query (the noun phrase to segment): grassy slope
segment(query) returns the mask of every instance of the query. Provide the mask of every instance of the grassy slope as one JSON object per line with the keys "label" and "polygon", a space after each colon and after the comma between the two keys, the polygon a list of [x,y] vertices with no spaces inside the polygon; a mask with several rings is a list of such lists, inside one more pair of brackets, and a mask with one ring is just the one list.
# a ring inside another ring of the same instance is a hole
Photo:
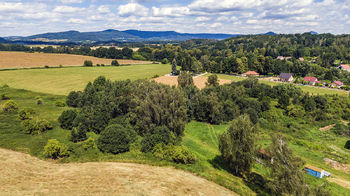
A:
{"label": "grassy slope", "polygon": [[[308,92],[312,94],[317,94],[321,95],[328,94],[336,94],[346,96],[350,95],[348,94],[350,93],[342,90],[341,90],[326,88],[315,87],[309,86],[302,86],[298,85],[303,91]],[[218,78],[223,79],[232,80],[236,82],[239,81],[245,80],[246,78],[229,75],[221,74],[217,74],[218,76]],[[263,80],[259,80],[259,82],[273,86],[274,86],[280,83],[276,82],[275,82]],[[211,74],[207,74],[204,76],[208,76]]]}
{"label": "grassy slope", "polygon": [[114,67],[77,67],[61,68],[39,69],[14,70],[4,71],[0,71],[0,85],[7,84],[12,87],[19,89],[24,89],[39,92],[61,95],[66,95],[73,90],[83,90],[87,83],[102,75],[112,80],[121,80],[130,79],[132,80],[149,78],[155,75],[163,75],[170,72],[171,67],[170,65],[156,64],[148,64],[144,65],[138,65]]}
{"label": "grassy slope", "polygon": [[[61,160],[61,162],[81,162],[104,161],[132,162],[153,165],[165,166],[169,165],[189,171],[213,181],[242,195],[255,195],[241,179],[234,176],[223,169],[216,168],[216,163],[212,161],[219,153],[217,147],[217,135],[225,130],[225,127],[219,126],[213,126],[202,123],[193,122],[187,125],[183,143],[198,156],[198,161],[192,165],[181,165],[155,159],[151,154],[140,153],[138,146],[132,149],[136,149],[129,152],[117,155],[105,154],[98,151],[85,151],[78,148],[77,152],[73,154],[68,158]],[[55,106],[55,100],[64,100],[63,96],[48,95],[10,88],[0,87],[0,94],[5,93],[18,103],[20,109],[27,108],[31,108],[35,110],[37,116],[48,120],[54,125],[54,129],[48,131],[40,135],[28,135],[24,133],[19,121],[16,113],[7,114],[0,110],[0,147],[27,153],[37,157],[44,158],[42,154],[43,148],[46,144],[48,139],[54,138],[71,147],[75,145],[69,141],[70,135],[70,131],[61,129],[58,124],[57,119],[61,112],[68,108],[60,108]],[[43,100],[44,105],[36,105],[35,97],[41,96]],[[89,133],[90,137],[98,138],[97,135]],[[0,105],[6,101],[0,101]]]}

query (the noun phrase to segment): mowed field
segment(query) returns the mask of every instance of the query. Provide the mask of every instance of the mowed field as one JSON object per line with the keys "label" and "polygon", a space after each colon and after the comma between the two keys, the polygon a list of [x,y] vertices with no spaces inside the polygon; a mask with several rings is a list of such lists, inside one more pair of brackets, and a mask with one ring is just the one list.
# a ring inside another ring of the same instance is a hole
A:
{"label": "mowed field", "polygon": [[6,84],[13,88],[30,90],[32,91],[60,95],[66,95],[73,90],[83,90],[89,81],[92,81],[99,76],[104,76],[109,79],[113,80],[124,80],[128,79],[132,80],[143,79],[149,79],[155,75],[164,75],[171,72],[171,66],[162,64],[144,64],[138,65],[112,67],[76,67],[60,68],[38,69],[32,69],[12,70],[0,71],[0,85]]}
{"label": "mowed field", "polygon": [[[171,86],[175,85],[176,87],[178,84],[178,77],[176,76],[161,76],[153,80],[159,83],[166,84]],[[207,80],[207,77],[201,76],[197,77],[194,77],[193,80],[195,85],[200,89],[201,89],[205,88]],[[219,79],[219,83],[220,85],[227,84],[231,83],[233,81],[231,80]]]}
{"label": "mowed field", "polygon": [[238,195],[214,183],[189,173],[182,170],[178,170],[168,167],[161,167],[127,163],[100,162],[90,163],[80,163],[58,164],[51,162],[40,160],[29,155],[4,149],[0,149],[0,190],[1,194],[10,195],[110,195],[208,195]]}
{"label": "mowed field", "polygon": [[[50,66],[60,66],[58,65],[67,66],[82,66],[85,60],[91,60],[95,64],[101,64],[110,65],[113,59],[106,59],[80,55],[62,54],[35,53],[15,52],[6,52],[0,51],[0,69],[19,68],[39,67]],[[149,61],[143,61],[127,60],[121,59],[123,60],[118,60],[119,64],[149,64]]]}

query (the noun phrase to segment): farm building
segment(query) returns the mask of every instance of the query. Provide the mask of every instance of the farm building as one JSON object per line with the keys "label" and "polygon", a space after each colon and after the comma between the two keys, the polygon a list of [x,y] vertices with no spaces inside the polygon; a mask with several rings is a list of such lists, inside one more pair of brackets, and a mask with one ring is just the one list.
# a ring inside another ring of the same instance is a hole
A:
{"label": "farm building", "polygon": [[303,81],[309,83],[311,85],[316,85],[314,84],[318,83],[318,79],[315,77],[304,77]]}
{"label": "farm building", "polygon": [[292,74],[290,73],[281,73],[279,79],[280,77],[280,81],[285,82],[292,82],[293,80],[294,79]]}
{"label": "farm building", "polygon": [[306,165],[304,171],[305,171],[309,174],[319,178],[321,178],[325,176],[330,176],[330,173],[324,170],[314,166],[310,165]]}
{"label": "farm building", "polygon": [[350,72],[350,66],[347,64],[341,64],[341,66],[339,67],[341,70],[345,70],[349,72]]}
{"label": "farm building", "polygon": [[284,57],[282,56],[278,56],[277,59],[280,60],[284,60]]}
{"label": "farm building", "polygon": [[242,74],[243,77],[254,76],[259,76],[260,74],[254,71],[249,71],[247,72]]}
{"label": "farm building", "polygon": [[306,60],[302,57],[299,57],[298,59],[299,61],[303,61]]}

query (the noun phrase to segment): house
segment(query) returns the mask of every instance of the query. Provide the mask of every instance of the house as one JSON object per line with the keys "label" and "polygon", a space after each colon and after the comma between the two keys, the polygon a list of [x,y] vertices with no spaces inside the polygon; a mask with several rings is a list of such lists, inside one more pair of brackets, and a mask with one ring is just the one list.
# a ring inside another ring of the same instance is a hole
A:
{"label": "house", "polygon": [[285,57],[285,60],[289,60],[293,58],[290,56],[287,57]]}
{"label": "house", "polygon": [[306,165],[304,171],[305,171],[309,174],[316,177],[321,178],[324,176],[325,176],[325,172],[327,171],[324,170],[311,165]]}
{"label": "house", "polygon": [[243,77],[254,76],[259,76],[259,73],[258,73],[254,71],[249,71],[247,72],[242,74]]}
{"label": "house", "polygon": [[350,66],[347,64],[341,64],[341,66],[339,67],[342,71],[343,70],[350,72]]}
{"label": "house", "polygon": [[303,81],[306,82],[311,85],[316,85],[314,84],[318,83],[318,79],[315,77],[304,77]]}
{"label": "house", "polygon": [[280,81],[285,82],[292,82],[294,79],[292,74],[290,73],[281,73],[279,79],[280,77]]}
{"label": "house", "polygon": [[299,61],[304,61],[304,59],[305,58],[301,57],[300,56]]}
{"label": "house", "polygon": [[284,57],[282,56],[278,56],[277,59],[280,60],[284,60]]}
{"label": "house", "polygon": [[340,88],[344,85],[343,82],[339,81],[335,81],[329,85],[332,87],[335,87]]}

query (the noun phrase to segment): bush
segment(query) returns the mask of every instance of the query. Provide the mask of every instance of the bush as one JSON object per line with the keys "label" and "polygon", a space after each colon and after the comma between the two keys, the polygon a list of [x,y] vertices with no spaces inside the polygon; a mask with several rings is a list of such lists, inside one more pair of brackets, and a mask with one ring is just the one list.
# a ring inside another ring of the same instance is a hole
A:
{"label": "bush", "polygon": [[77,112],[74,110],[66,110],[65,112],[64,110],[58,119],[59,124],[60,122],[60,126],[61,128],[71,130],[73,127],[73,123],[77,115]]}
{"label": "bush", "polygon": [[342,124],[339,124],[339,123],[335,125],[332,129],[333,132],[338,135],[344,135],[342,134],[347,135],[348,135],[348,127]]}
{"label": "bush", "polygon": [[38,99],[37,100],[37,105],[42,105],[43,104],[43,100],[40,98]]}
{"label": "bush", "polygon": [[160,62],[163,64],[168,64],[169,62],[167,58],[165,58]]}
{"label": "bush", "polygon": [[345,145],[344,148],[349,149],[350,151],[350,140],[348,140]]}
{"label": "bush", "polygon": [[11,98],[9,97],[5,94],[0,94],[0,100],[8,100]]}
{"label": "bush", "polygon": [[93,66],[93,62],[89,60],[85,60],[84,62],[84,66],[88,67],[92,67]]}
{"label": "bush", "polygon": [[120,65],[118,61],[117,60],[113,60],[111,63],[112,66],[119,66]]}
{"label": "bush", "polygon": [[171,161],[176,163],[187,164],[191,164],[195,162],[196,160],[196,158],[194,154],[189,151],[187,147],[183,146],[176,146],[171,144],[167,145],[165,145],[161,143],[160,143],[156,145],[153,150],[153,154],[154,156],[163,160],[166,160]]}
{"label": "bush", "polygon": [[82,92],[80,91],[71,91],[68,95],[66,100],[66,104],[71,107],[78,107],[81,100]]}
{"label": "bush", "polygon": [[14,112],[18,110],[18,106],[16,102],[12,100],[7,101],[5,104],[4,104],[2,108],[4,112]]}
{"label": "bush", "polygon": [[143,139],[141,143],[142,143],[142,148],[140,149],[144,152],[151,152],[156,145],[160,143],[166,145],[170,143],[174,143],[176,137],[175,136],[166,126],[156,127],[153,134],[147,134]]}
{"label": "bush", "polygon": [[56,101],[55,104],[57,107],[65,107],[66,105],[64,102],[60,101]]}
{"label": "bush", "polygon": [[25,133],[34,135],[35,134],[40,134],[44,132],[53,128],[51,124],[46,120],[35,118],[33,119],[28,119],[23,121],[22,124],[22,125],[24,128]]}
{"label": "bush", "polygon": [[44,151],[43,153],[45,157],[54,159],[61,158],[67,156],[69,156],[68,148],[66,145],[59,142],[55,139],[49,139],[47,143],[45,147],[44,146]]}
{"label": "bush", "polygon": [[82,146],[85,150],[92,149],[97,149],[97,146],[94,139],[90,137],[88,139],[82,142]]}
{"label": "bush", "polygon": [[97,145],[99,149],[103,152],[106,152],[116,154],[129,151],[130,147],[130,143],[132,142],[131,133],[132,132],[134,131],[129,128],[126,128],[121,125],[117,124],[116,124],[108,126],[104,131],[102,131],[100,136],[97,141]]}
{"label": "bush", "polygon": [[78,142],[86,140],[87,137],[86,132],[86,131],[83,126],[80,125],[77,127],[72,128],[71,135],[71,141],[75,143]]}
{"label": "bush", "polygon": [[20,110],[18,114],[18,118],[21,120],[25,120],[33,118],[31,116],[31,115],[36,113],[34,111],[33,109],[23,109],[21,110]]}

